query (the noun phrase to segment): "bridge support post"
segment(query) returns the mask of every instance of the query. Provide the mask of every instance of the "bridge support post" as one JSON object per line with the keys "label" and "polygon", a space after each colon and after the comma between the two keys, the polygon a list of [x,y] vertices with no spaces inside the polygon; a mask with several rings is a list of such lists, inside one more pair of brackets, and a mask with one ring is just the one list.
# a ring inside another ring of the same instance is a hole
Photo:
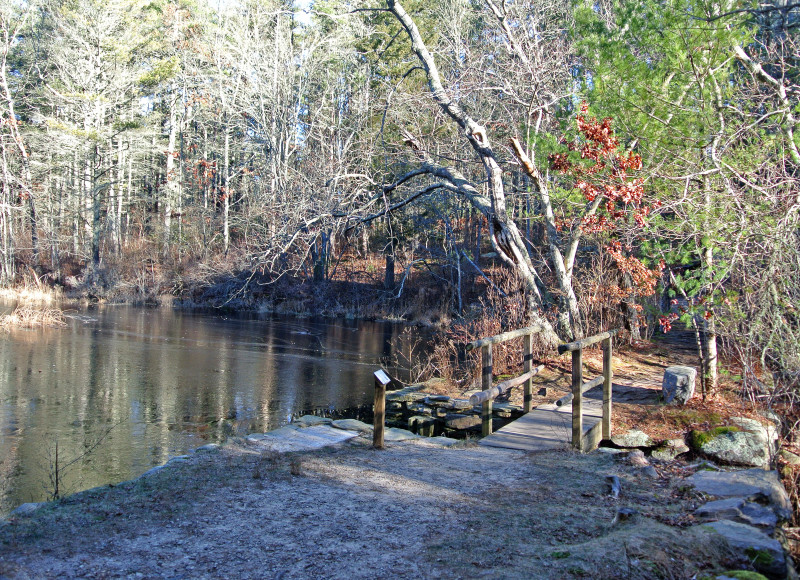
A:
{"label": "bridge support post", "polygon": [[[532,334],[525,334],[523,341],[523,372],[528,374],[532,369]],[[523,409],[524,413],[530,413],[532,406],[532,377],[529,377],[525,382],[523,388]]]}
{"label": "bridge support post", "polygon": [[583,383],[582,360],[582,348],[578,347],[577,349],[572,351],[572,392],[573,396],[572,403],[572,445],[575,449],[582,450],[582,445],[583,426],[582,423],[582,387]]}
{"label": "bridge support post", "polygon": [[602,438],[605,440],[611,440],[611,424],[612,402],[612,380],[613,376],[612,363],[612,350],[613,334],[603,341],[603,374],[604,378],[603,389],[603,404],[602,427]]}
{"label": "bridge support post", "polygon": [[[482,390],[489,390],[492,386],[492,377],[493,363],[492,344],[482,346]],[[482,410],[481,414],[482,420],[482,435],[485,437],[492,433],[492,399],[490,398],[482,403]]]}

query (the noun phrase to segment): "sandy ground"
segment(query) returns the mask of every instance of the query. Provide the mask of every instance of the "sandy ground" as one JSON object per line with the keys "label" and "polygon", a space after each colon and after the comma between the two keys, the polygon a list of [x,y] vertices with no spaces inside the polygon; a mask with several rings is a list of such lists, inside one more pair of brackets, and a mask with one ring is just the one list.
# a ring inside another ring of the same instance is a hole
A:
{"label": "sandy ground", "polygon": [[[688,578],[699,571],[723,570],[730,563],[717,547],[697,542],[686,517],[698,503],[697,496],[683,485],[678,465],[657,465],[661,477],[653,478],[621,459],[599,452],[582,455],[567,450],[532,454],[483,447],[468,443],[446,448],[421,440],[392,443],[384,450],[375,450],[361,437],[336,446],[310,452],[279,454],[253,442],[240,441],[209,452],[198,453],[134,481],[80,493],[0,524],[0,578],[503,578]],[[623,485],[619,498],[610,498],[606,475],[618,475]],[[638,513],[626,519],[617,518],[618,508],[630,508]]]}

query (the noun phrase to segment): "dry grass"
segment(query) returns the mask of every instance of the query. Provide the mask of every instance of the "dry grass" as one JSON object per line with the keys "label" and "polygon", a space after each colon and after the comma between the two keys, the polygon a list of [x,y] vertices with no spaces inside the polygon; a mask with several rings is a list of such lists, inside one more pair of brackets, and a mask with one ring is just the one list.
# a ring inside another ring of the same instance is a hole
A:
{"label": "dry grass", "polygon": [[54,308],[48,308],[40,309],[27,306],[20,306],[15,309],[13,313],[0,317],[0,327],[7,331],[13,328],[59,327],[66,326],[65,318],[63,313],[60,309]]}
{"label": "dry grass", "polygon": [[37,287],[35,286],[27,285],[22,287],[12,288],[4,288],[0,289],[0,299],[25,303],[44,304],[50,304],[60,299],[60,292],[56,289],[44,286]]}

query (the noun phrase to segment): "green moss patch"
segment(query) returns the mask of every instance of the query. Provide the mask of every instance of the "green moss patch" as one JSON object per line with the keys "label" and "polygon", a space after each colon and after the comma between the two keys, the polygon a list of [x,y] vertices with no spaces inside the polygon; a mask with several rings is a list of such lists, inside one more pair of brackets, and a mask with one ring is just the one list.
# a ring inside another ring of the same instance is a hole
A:
{"label": "green moss patch", "polygon": [[741,429],[735,426],[721,426],[710,429],[706,431],[692,430],[690,436],[691,444],[694,449],[699,450],[706,444],[715,438],[719,436],[740,431]]}
{"label": "green moss patch", "polygon": [[765,550],[760,550],[753,548],[746,548],[745,553],[754,566],[769,566],[774,563],[774,556]]}
{"label": "green moss patch", "polygon": [[739,580],[768,580],[765,576],[757,572],[752,571],[740,570],[735,571],[725,571],[724,576],[732,578]]}

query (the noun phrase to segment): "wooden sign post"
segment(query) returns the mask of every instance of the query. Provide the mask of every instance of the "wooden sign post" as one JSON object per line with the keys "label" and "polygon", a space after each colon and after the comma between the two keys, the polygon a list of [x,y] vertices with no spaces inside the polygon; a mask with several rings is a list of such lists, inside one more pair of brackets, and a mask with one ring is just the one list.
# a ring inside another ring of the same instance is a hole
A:
{"label": "wooden sign post", "polygon": [[380,369],[374,373],[375,381],[374,412],[374,416],[373,447],[377,449],[384,449],[385,410],[385,400],[386,386],[392,381],[384,370]]}

